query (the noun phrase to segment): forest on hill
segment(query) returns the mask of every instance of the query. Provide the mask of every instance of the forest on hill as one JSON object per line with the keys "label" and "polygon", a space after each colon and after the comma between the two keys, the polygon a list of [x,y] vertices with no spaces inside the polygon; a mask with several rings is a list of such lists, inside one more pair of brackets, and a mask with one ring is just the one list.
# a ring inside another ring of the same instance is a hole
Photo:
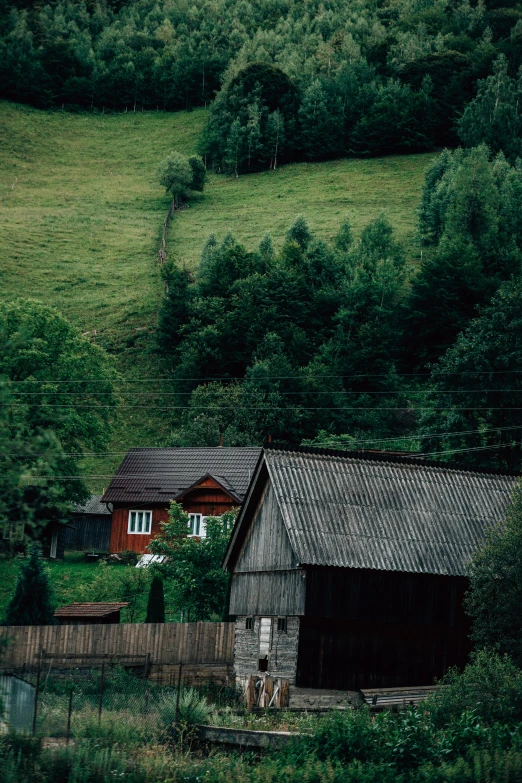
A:
{"label": "forest on hill", "polygon": [[426,173],[419,214],[419,238],[424,258],[417,268],[407,263],[404,251],[385,215],[375,218],[356,239],[347,220],[339,223],[336,235],[328,243],[314,236],[304,216],[298,216],[289,228],[280,251],[276,251],[269,232],[252,253],[230,233],[220,241],[213,235],[208,238],[195,273],[171,259],[164,270],[168,291],[160,311],[158,341],[182,417],[171,437],[174,445],[214,445],[219,431],[227,445],[262,443],[269,436],[281,444],[301,443],[348,448],[382,448],[417,451],[438,458],[457,458],[472,468],[520,468],[520,402],[522,355],[520,264],[522,259],[522,171],[501,153],[494,157],[484,145],[467,150],[446,151],[434,159]]}
{"label": "forest on hill", "polygon": [[[475,139],[476,113],[465,112],[484,79],[495,73],[503,107],[495,131],[505,132],[511,120],[517,125],[518,70],[522,62],[522,5],[512,0],[469,1],[379,0],[341,0],[298,2],[294,0],[260,0],[254,4],[240,0],[175,0],[154,0],[83,2],[60,0],[51,3],[1,0],[0,7],[0,96],[45,107],[57,106],[130,111],[145,109],[175,110],[208,105],[218,95],[201,151],[221,170],[234,171],[276,165],[277,161],[380,154],[384,152],[427,149],[448,145],[488,142],[484,135]],[[496,132],[490,132],[490,141],[497,145]]]}

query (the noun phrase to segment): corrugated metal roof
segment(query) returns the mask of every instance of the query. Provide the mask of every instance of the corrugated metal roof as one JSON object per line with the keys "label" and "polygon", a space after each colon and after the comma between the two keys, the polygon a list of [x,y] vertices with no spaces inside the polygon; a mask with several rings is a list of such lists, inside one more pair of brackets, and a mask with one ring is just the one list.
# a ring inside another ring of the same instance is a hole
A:
{"label": "corrugated metal roof", "polygon": [[258,447],[211,447],[189,448],[178,447],[174,448],[131,449],[125,457],[103,498],[104,502],[130,502],[167,503],[207,474],[219,477],[221,483],[226,484],[240,500],[244,498],[252,475],[262,450]]}
{"label": "corrugated metal roof", "polygon": [[453,575],[466,575],[466,565],[484,536],[485,527],[503,520],[516,480],[513,476],[481,474],[419,464],[407,464],[329,455],[266,449],[264,455],[292,546],[300,564],[359,568]]}
{"label": "corrugated metal roof", "polygon": [[111,512],[107,508],[105,504],[101,502],[102,495],[91,495],[89,499],[83,504],[75,504],[73,507],[73,512],[74,514],[103,515],[111,516]]}
{"label": "corrugated metal roof", "polygon": [[54,614],[55,617],[102,617],[111,614],[128,606],[128,603],[73,603],[57,609]]}

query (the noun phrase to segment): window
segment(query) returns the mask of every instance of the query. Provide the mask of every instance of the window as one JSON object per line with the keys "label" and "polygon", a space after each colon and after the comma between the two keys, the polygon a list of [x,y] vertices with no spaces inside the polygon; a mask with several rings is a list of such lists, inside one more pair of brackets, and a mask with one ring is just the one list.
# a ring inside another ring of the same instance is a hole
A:
{"label": "window", "polygon": [[277,631],[280,632],[287,632],[287,618],[285,617],[278,617],[277,620]]}
{"label": "window", "polygon": [[189,536],[199,537],[203,538],[206,537],[206,523],[205,525],[206,518],[201,514],[194,513],[189,515],[189,527],[190,531]]}
{"label": "window", "polygon": [[254,629],[254,617],[247,617],[245,621],[245,629],[248,631],[253,631]]}
{"label": "window", "polygon": [[271,648],[272,634],[272,618],[266,617],[262,617],[260,620],[259,647],[259,658],[269,654]]}
{"label": "window", "polygon": [[132,510],[129,511],[128,534],[151,534],[151,527],[152,511],[144,511]]}

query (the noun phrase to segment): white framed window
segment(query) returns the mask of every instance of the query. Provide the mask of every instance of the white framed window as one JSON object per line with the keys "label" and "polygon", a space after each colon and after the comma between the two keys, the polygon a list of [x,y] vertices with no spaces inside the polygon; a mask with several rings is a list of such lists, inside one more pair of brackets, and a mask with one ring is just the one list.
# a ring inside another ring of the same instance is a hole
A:
{"label": "white framed window", "polygon": [[201,514],[191,513],[189,516],[189,537],[198,537],[202,538],[206,537],[206,517]]}
{"label": "white framed window", "polygon": [[146,535],[151,533],[152,511],[132,510],[129,511],[128,526],[128,534],[137,534]]}

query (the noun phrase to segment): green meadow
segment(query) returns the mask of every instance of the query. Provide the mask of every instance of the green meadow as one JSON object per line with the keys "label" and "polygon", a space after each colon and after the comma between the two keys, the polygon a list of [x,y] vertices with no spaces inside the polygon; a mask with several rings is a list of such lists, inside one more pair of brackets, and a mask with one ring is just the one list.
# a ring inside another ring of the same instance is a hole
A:
{"label": "green meadow", "polygon": [[303,163],[284,166],[275,171],[268,171],[235,178],[211,175],[204,194],[192,200],[187,209],[178,213],[169,233],[168,250],[191,269],[197,265],[204,240],[213,232],[221,239],[229,230],[250,250],[254,250],[267,230],[271,233],[276,246],[280,246],[286,231],[297,214],[305,214],[313,233],[326,240],[334,236],[343,218],[348,217],[357,236],[367,223],[384,212],[396,231],[396,235],[404,244],[410,258],[415,258],[417,251],[415,240],[418,206],[425,170],[434,155],[422,154],[407,156],[392,156],[374,159],[348,159],[317,163]]}
{"label": "green meadow", "polygon": [[[205,120],[205,110],[178,113],[148,112],[113,114],[77,114],[60,111],[49,112],[0,101],[0,297],[5,300],[28,295],[55,306],[84,333],[111,352],[124,379],[156,378],[163,372],[154,351],[154,331],[163,288],[157,258],[162,226],[170,200],[155,180],[157,163],[170,151],[193,152]],[[311,164],[303,163],[237,178],[211,174],[204,194],[196,196],[185,209],[176,214],[168,233],[168,254],[191,269],[197,265],[203,244],[211,232],[222,238],[229,230],[251,250],[269,230],[277,246],[296,215],[303,212],[317,236],[327,239],[335,234],[342,218],[348,216],[357,235],[370,220],[384,211],[414,261],[418,253],[415,242],[416,215],[424,174],[431,155],[412,155],[363,160],[342,160]],[[102,490],[127,447],[165,445],[175,421],[169,413],[146,406],[120,409],[109,457],[90,460],[85,467],[93,489]],[[123,402],[130,404],[141,401],[127,395]]]}

